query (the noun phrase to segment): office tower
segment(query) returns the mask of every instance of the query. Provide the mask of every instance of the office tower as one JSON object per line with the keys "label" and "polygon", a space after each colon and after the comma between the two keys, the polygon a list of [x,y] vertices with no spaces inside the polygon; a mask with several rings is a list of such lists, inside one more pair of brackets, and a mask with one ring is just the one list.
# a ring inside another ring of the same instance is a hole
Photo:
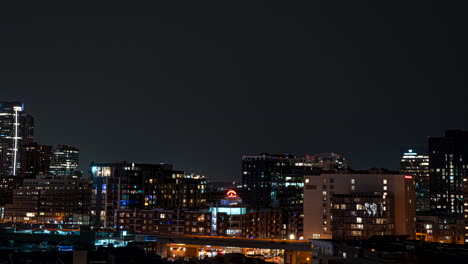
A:
{"label": "office tower", "polygon": [[413,176],[400,174],[394,172],[371,170],[373,171],[338,171],[334,173],[323,173],[319,175],[305,176],[304,185],[304,239],[334,239],[333,235],[346,239],[366,239],[373,235],[408,235],[413,239],[415,234],[415,205],[414,182]]}
{"label": "office tower", "polygon": [[409,149],[408,152],[404,153],[401,159],[400,173],[414,176],[415,181],[416,203],[416,211],[419,212],[430,211],[430,203],[429,180],[429,156],[423,155],[419,155],[411,149]]}
{"label": "office tower", "polygon": [[321,169],[317,163],[312,159],[307,157],[301,158],[288,154],[276,154],[272,155],[264,153],[258,156],[243,156],[242,161],[242,183],[244,202],[250,207],[258,210],[263,208],[274,209],[281,209],[283,213],[284,227],[281,232],[284,238],[292,237],[299,238],[303,237],[303,179],[304,175],[309,175],[318,174]]}
{"label": "office tower", "polygon": [[91,190],[91,182],[87,180],[76,179],[69,176],[48,176],[38,176],[33,179],[24,179],[22,186],[14,189],[12,203],[5,206],[5,221],[15,223],[44,224],[53,224],[74,225],[89,224],[89,218]]}
{"label": "office tower", "polygon": [[313,159],[305,158],[299,158],[293,155],[287,154],[270,154],[264,153],[258,156],[242,156],[242,186],[244,190],[245,203],[254,208],[302,208],[303,196],[302,192],[303,186],[303,176],[318,173],[319,169]]}
{"label": "office tower", "polygon": [[463,177],[468,174],[468,131],[454,130],[445,131],[445,137],[433,137],[429,138],[429,152],[430,194],[431,199],[430,204],[432,211],[462,214],[463,210],[463,188],[462,183]]}
{"label": "office tower", "polygon": [[169,164],[143,164],[129,163],[124,161],[116,163],[94,163],[90,165],[90,171],[93,183],[92,208],[91,215],[93,223],[96,228],[113,229],[116,227],[114,212],[118,209],[123,209],[138,210],[158,208],[170,209],[183,208],[195,208],[204,206],[206,201],[205,195],[206,187],[206,180],[203,176],[197,175],[185,175],[183,171],[179,171],[173,170],[173,166]]}
{"label": "office tower", "polygon": [[18,102],[0,102],[0,143],[2,150],[2,159],[6,161],[0,163],[0,172],[3,172],[3,176],[11,175],[16,176],[18,175],[21,168],[21,146],[29,144],[33,142],[33,117],[24,111],[24,106]]}
{"label": "office tower", "polygon": [[22,166],[20,171],[24,178],[34,178],[39,175],[48,175],[51,161],[52,153],[52,146],[42,145],[33,142],[32,144],[24,145],[21,149],[21,162]]}
{"label": "office tower", "polygon": [[50,164],[50,174],[55,175],[64,175],[81,176],[81,174],[78,170],[79,162],[79,150],[77,147],[65,145],[58,145],[53,148],[52,152],[52,156]]}

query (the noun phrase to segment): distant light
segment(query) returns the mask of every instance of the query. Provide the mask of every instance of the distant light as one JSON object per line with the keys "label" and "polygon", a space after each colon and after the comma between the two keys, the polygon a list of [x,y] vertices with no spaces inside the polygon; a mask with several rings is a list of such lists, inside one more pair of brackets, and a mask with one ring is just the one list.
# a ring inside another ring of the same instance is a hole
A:
{"label": "distant light", "polygon": [[405,175],[405,177],[404,175],[405,179],[413,179],[413,176],[409,175]]}

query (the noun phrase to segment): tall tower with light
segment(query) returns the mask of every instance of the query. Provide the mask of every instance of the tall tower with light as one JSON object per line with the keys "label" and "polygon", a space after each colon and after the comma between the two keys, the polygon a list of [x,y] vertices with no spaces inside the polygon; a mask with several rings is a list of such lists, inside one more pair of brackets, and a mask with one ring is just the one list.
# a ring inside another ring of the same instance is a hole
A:
{"label": "tall tower with light", "polygon": [[21,166],[21,146],[29,144],[34,141],[33,140],[34,121],[32,116],[24,111],[24,104],[20,102],[0,102],[0,174],[4,176],[10,175],[14,176],[18,176]]}

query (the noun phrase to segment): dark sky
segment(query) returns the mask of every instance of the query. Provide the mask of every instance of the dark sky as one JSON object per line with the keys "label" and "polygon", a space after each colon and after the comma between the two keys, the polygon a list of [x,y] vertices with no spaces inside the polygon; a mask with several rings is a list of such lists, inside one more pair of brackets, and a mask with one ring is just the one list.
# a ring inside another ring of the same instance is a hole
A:
{"label": "dark sky", "polygon": [[0,7],[0,100],[25,100],[26,110],[36,117],[36,138],[39,143],[77,145],[81,150],[81,169],[85,170],[91,161],[169,162],[177,168],[205,174],[212,180],[228,180],[240,177],[241,155],[261,152],[307,154],[331,151],[347,155],[353,168],[384,167],[398,169],[400,150],[407,145],[425,147],[428,136],[441,136],[446,129],[468,129],[467,38],[466,1],[202,1],[167,1],[86,2],[78,1],[43,2],[3,1]]}

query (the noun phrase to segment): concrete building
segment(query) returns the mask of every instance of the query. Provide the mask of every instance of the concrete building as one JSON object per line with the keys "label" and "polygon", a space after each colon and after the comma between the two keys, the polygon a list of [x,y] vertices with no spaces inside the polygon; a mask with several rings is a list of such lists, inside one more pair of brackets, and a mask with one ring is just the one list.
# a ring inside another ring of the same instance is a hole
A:
{"label": "concrete building", "polygon": [[[158,209],[144,210],[140,210],[120,209],[116,210],[116,231],[127,231],[132,234],[173,235],[202,235],[209,236],[212,232],[211,228],[213,227],[212,214],[208,209],[192,211],[193,210],[168,210],[157,208]],[[221,213],[215,224],[218,231],[218,236],[225,236],[228,224],[227,223],[228,215]]]}
{"label": "concrete building", "polygon": [[416,239],[428,242],[461,244],[464,244],[465,228],[463,216],[458,214],[442,213],[425,213],[423,214],[418,214],[416,218]]}
{"label": "concrete building", "polygon": [[383,236],[384,235],[393,235],[395,226],[393,213],[392,209],[394,205],[390,194],[384,197],[380,194],[333,194],[331,200],[332,204],[331,215],[332,215],[331,224],[332,237],[336,240],[365,240],[370,238],[375,235]]}
{"label": "concrete building", "polygon": [[89,224],[90,199],[91,191],[91,181],[72,178],[69,176],[38,176],[33,179],[25,179],[21,187],[14,189],[13,194],[12,203],[5,206],[5,222],[39,224],[53,224],[76,225]]}
{"label": "concrete building", "polygon": [[[365,230],[364,224],[372,228],[371,223],[387,226],[374,234],[408,235],[414,238],[415,228],[415,207],[414,180],[413,176],[380,170],[372,170],[370,171],[338,171],[334,173],[326,173],[304,177],[304,239],[333,239],[333,232],[351,231],[361,231],[354,233],[357,238],[362,238],[364,233],[366,237],[372,235],[373,228]],[[335,213],[337,218],[345,216],[350,219],[343,223],[333,221]],[[338,210],[346,211],[345,215],[338,215]],[[340,224],[350,224],[345,227],[340,227]]]}

